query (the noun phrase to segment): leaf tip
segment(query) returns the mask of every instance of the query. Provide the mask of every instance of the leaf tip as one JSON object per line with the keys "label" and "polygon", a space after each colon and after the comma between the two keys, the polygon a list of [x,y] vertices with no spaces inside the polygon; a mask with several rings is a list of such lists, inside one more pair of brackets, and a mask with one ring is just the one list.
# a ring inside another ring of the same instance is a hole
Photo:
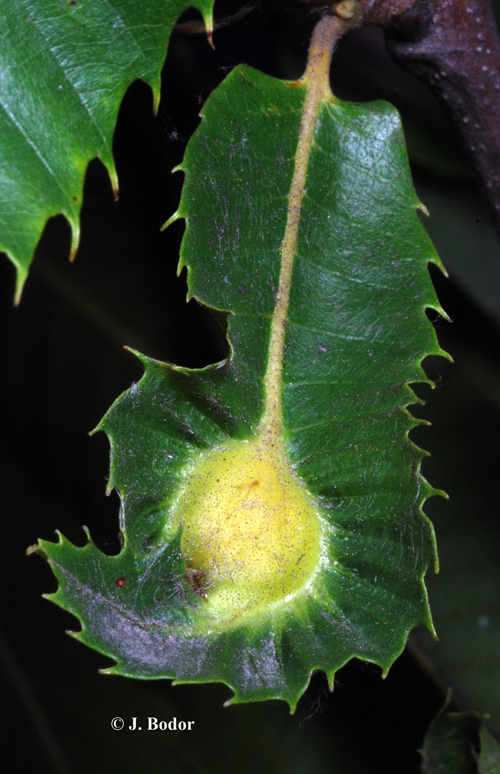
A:
{"label": "leaf tip", "polygon": [[87,538],[87,539],[89,543],[92,542],[90,532],[87,526],[86,525],[82,525],[82,529]]}
{"label": "leaf tip", "polygon": [[70,255],[69,258],[70,262],[74,261],[79,246],[80,238],[80,225],[78,221],[70,221],[71,226],[72,230]]}
{"label": "leaf tip", "polygon": [[426,217],[430,217],[430,215],[429,211],[425,205],[420,201],[419,201],[417,205],[416,209],[421,211]]}
{"label": "leaf tip", "polygon": [[297,703],[298,703],[296,699],[295,701],[287,701],[287,702],[289,706],[289,713],[290,715],[294,715],[296,711]]}
{"label": "leaf tip", "polygon": [[153,88],[153,116],[157,116],[159,108],[161,97],[161,90],[158,88]]}
{"label": "leaf tip", "polygon": [[182,218],[182,216],[178,209],[161,227],[160,230],[162,232],[168,228],[171,225],[178,220]]}
{"label": "leaf tip", "polygon": [[117,172],[113,162],[106,164],[106,166],[109,176],[113,194],[116,203],[119,199],[119,184]]}
{"label": "leaf tip", "polygon": [[433,259],[429,262],[434,264],[437,268],[439,268],[441,272],[445,278],[449,278],[449,275],[444,265],[438,255],[436,254]]}
{"label": "leaf tip", "polygon": [[23,290],[25,282],[27,278],[27,271],[22,270],[20,266],[17,266],[17,272],[16,285],[13,304],[17,308],[20,304]]}
{"label": "leaf tip", "polygon": [[455,363],[454,362],[453,358],[450,353],[440,347],[439,347],[436,353],[439,356],[443,357],[451,363]]}
{"label": "leaf tip", "polygon": [[329,694],[334,692],[334,688],[336,671],[335,670],[329,674],[327,672],[327,682]]}
{"label": "leaf tip", "polygon": [[143,366],[146,367],[148,363],[149,361],[150,363],[150,358],[149,358],[133,348],[129,346],[124,346],[124,349],[139,359]]}
{"label": "leaf tip", "polygon": [[213,14],[212,6],[208,12],[203,15],[208,43],[213,50],[215,50],[215,47],[213,43],[213,33],[214,29]]}
{"label": "leaf tip", "polygon": [[104,429],[103,426],[106,416],[104,416],[99,422],[96,426],[96,427],[89,431],[88,430],[88,435],[91,437],[98,432]]}
{"label": "leaf tip", "polygon": [[437,304],[433,304],[432,307],[428,307],[426,308],[431,308],[440,315],[440,317],[444,319],[447,323],[452,323],[453,321],[451,318],[443,308],[441,305]]}

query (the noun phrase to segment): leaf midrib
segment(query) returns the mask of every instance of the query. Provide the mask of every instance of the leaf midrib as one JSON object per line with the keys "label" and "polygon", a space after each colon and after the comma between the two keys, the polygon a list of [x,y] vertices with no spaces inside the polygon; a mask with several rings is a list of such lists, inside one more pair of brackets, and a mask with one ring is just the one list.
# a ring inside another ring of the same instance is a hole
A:
{"label": "leaf midrib", "polygon": [[305,86],[306,90],[297,142],[293,175],[288,197],[287,221],[281,248],[281,266],[278,291],[271,324],[269,354],[264,380],[265,392],[264,414],[258,431],[262,437],[282,442],[282,400],[281,396],[283,363],[286,330],[294,261],[297,253],[298,234],[301,222],[301,211],[305,192],[308,168],[320,107],[324,101],[334,102],[334,98],[330,88],[329,75],[334,40],[339,21],[336,16],[326,16],[315,30],[309,51],[307,69],[297,86]]}

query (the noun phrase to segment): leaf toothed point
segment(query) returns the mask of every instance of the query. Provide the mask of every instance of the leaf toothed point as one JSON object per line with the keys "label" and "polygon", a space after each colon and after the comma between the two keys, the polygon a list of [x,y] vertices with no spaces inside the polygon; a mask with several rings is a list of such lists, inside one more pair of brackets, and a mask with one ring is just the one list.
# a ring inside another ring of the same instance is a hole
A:
{"label": "leaf toothed point", "polygon": [[[176,1],[148,0],[147,6],[119,0],[96,15],[94,3],[79,3],[68,10],[68,3],[56,4],[53,9],[45,2],[31,4],[28,16],[19,0],[3,0],[0,11],[2,27],[2,69],[11,88],[2,88],[3,111],[0,121],[0,207],[1,214],[0,247],[17,269],[15,304],[19,302],[35,249],[49,218],[61,214],[68,218],[72,231],[71,260],[75,255],[78,244],[81,197],[75,202],[75,192],[81,192],[87,167],[91,160],[98,157],[109,171],[114,196],[118,199],[118,183],[113,158],[113,135],[121,102],[129,86],[140,78],[152,88],[155,112],[159,105],[161,73],[170,34],[180,15],[190,7],[198,8],[210,30],[213,0]],[[26,67],[26,51],[30,51],[30,66]]]}
{"label": "leaf toothed point", "polygon": [[434,631],[423,577],[430,563],[437,562],[434,531],[422,508],[427,497],[439,494],[420,475],[423,453],[407,436],[417,423],[406,408],[417,401],[410,384],[427,380],[420,364],[425,356],[442,353],[425,309],[439,307],[426,266],[437,258],[419,219],[399,117],[387,103],[349,104],[332,97],[326,80],[317,88],[309,70],[303,80],[291,86],[246,67],[237,67],[206,102],[202,122],[188,145],[182,168],[186,176],[178,216],[187,219],[179,265],[188,268],[189,297],[229,317],[227,359],[204,369],[181,368],[138,355],[146,368],[140,381],[117,399],[100,424],[111,444],[110,479],[121,497],[122,552],[106,557],[90,541],[82,550],[65,541],[42,544],[60,584],[55,600],[82,621],[81,641],[117,661],[105,672],[143,678],[173,678],[178,683],[224,681],[234,692],[231,703],[280,698],[294,709],[314,670],[324,670],[332,687],[336,671],[354,656],[379,665],[385,675],[404,647],[409,631],[421,622]]}

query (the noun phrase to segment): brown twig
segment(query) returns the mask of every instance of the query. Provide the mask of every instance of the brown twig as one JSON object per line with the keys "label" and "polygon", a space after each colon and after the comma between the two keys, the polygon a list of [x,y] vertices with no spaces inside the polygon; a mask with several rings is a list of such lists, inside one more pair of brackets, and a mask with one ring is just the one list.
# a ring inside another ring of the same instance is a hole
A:
{"label": "brown twig", "polygon": [[[494,224],[500,237],[500,43],[494,17],[488,0],[358,0],[362,13],[362,22],[379,26],[384,30],[390,54],[402,67],[426,83],[442,104],[461,135],[466,150],[476,170],[481,185],[492,209]],[[303,0],[310,3],[322,4],[322,0]]]}
{"label": "brown twig", "polygon": [[[462,136],[466,148],[472,160],[492,209],[496,229],[500,233],[500,44],[493,15],[488,0],[386,0],[364,1],[370,5],[365,16],[365,21],[373,21],[385,29],[390,53],[402,67],[425,82],[442,103]],[[399,13],[388,13],[395,5],[399,6]]]}

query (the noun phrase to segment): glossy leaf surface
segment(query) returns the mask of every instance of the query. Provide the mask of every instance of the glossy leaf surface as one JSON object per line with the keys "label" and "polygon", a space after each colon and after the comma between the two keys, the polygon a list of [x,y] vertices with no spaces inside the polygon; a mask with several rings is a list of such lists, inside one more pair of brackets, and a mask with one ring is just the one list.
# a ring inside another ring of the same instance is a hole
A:
{"label": "glossy leaf surface", "polygon": [[72,229],[72,255],[76,252],[79,240],[79,220],[85,171],[90,160],[98,156],[106,167],[116,193],[118,184],[112,151],[113,133],[121,101],[130,83],[140,78],[152,87],[155,106],[159,102],[161,70],[170,33],[179,15],[190,6],[197,7],[210,26],[212,0],[154,0],[139,4],[134,0],[80,0],[73,2],[54,0],[3,0],[0,12],[2,27],[0,98],[0,249],[7,253],[17,268],[17,294],[19,298],[36,245],[48,218],[63,213]]}
{"label": "glossy leaf surface", "polygon": [[[225,362],[195,372],[141,357],[146,368],[142,380],[118,399],[101,424],[111,440],[111,486],[119,489],[124,546],[119,556],[105,556],[91,543],[81,550],[66,541],[40,544],[61,584],[53,600],[80,617],[84,628],[78,639],[117,660],[114,672],[137,677],[174,677],[181,682],[225,681],[234,691],[236,702],[281,697],[294,707],[315,668],[324,670],[332,684],[336,670],[355,655],[387,669],[403,649],[409,629],[421,622],[432,627],[423,578],[434,552],[433,531],[420,506],[434,491],[418,474],[423,453],[408,441],[408,431],[416,424],[405,408],[416,399],[407,383],[426,380],[420,360],[440,350],[424,309],[439,308],[427,271],[427,262],[438,260],[415,212],[420,205],[413,190],[399,118],[385,102],[359,106],[324,98],[318,109],[301,198],[302,206],[290,277],[283,351],[277,364],[272,342],[288,213],[306,92],[303,82],[284,83],[241,66],[233,71],[204,107],[202,124],[190,142],[183,165],[186,176],[179,216],[187,220],[180,265],[187,265],[190,294],[226,318],[231,352]],[[189,489],[207,459],[259,441],[271,402],[281,406],[278,433],[287,469],[313,506],[321,529],[321,551],[309,581],[280,596],[280,575],[268,578],[269,594],[238,615],[213,614],[217,589],[195,583],[186,574],[188,559],[182,543]],[[280,368],[274,392],[269,387],[269,368]]]}

